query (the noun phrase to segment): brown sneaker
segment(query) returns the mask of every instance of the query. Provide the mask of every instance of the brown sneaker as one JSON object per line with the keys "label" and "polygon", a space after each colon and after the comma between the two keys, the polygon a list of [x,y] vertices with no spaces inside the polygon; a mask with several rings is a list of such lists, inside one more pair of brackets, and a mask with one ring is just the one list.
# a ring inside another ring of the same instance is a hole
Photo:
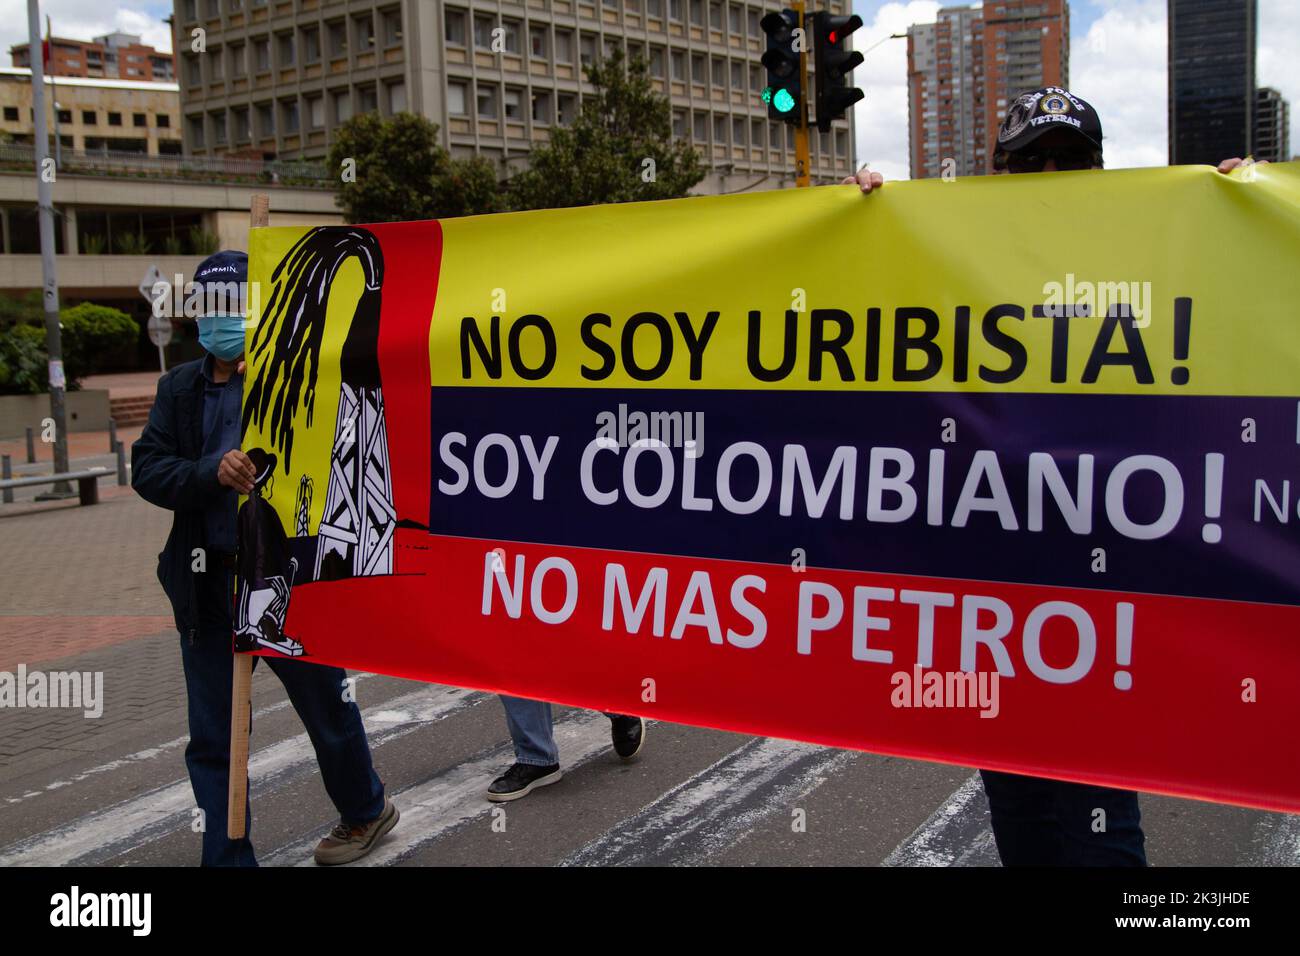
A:
{"label": "brown sneaker", "polygon": [[365,825],[352,825],[341,822],[317,845],[314,855],[315,861],[321,865],[336,865],[350,863],[368,854],[382,837],[396,825],[400,815],[394,803],[385,796],[385,805],[379,817]]}

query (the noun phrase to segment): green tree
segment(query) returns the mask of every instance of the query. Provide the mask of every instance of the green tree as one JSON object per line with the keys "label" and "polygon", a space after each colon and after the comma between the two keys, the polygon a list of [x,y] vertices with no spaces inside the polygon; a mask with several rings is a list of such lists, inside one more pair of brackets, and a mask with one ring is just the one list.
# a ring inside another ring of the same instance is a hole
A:
{"label": "green tree", "polygon": [[686,143],[673,140],[669,99],[652,90],[646,62],[639,58],[628,62],[617,49],[612,56],[585,69],[595,92],[584,97],[581,112],[570,127],[553,126],[549,143],[530,151],[528,168],[509,180],[509,204],[517,210],[680,198],[703,179],[707,171],[698,153]]}
{"label": "green tree", "polygon": [[438,126],[422,116],[404,112],[386,119],[372,112],[356,115],[338,128],[327,162],[339,177],[335,198],[349,223],[382,222],[451,217],[500,211],[504,206],[493,164],[481,158],[454,160],[437,141]]}

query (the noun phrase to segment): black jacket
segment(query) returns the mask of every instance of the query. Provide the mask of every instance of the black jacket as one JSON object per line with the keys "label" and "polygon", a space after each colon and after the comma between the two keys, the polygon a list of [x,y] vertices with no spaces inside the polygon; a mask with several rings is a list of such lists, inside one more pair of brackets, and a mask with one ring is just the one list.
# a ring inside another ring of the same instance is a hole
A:
{"label": "black jacket", "polygon": [[[143,499],[174,513],[173,526],[163,550],[159,555],[158,578],[172,605],[176,626],[182,635],[192,639],[199,626],[196,574],[192,570],[195,549],[204,547],[203,511],[225,493],[217,478],[217,459],[202,461],[204,380],[201,359],[175,366],[160,378],[149,419],[139,439],[132,445],[132,487]],[[208,573],[222,570],[211,555],[204,555]]]}

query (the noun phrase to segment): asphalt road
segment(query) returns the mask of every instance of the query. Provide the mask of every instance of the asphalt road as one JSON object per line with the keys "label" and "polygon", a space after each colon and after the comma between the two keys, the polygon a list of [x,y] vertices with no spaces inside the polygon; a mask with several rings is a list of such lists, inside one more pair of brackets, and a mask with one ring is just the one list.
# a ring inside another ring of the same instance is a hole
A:
{"label": "asphalt road", "polygon": [[[380,775],[403,814],[399,825],[361,865],[616,865],[623,864],[996,866],[985,800],[973,770],[652,722],[643,755],[626,765],[610,751],[608,721],[600,714],[556,708],[565,779],[503,808],[485,801],[484,789],[512,761],[502,707],[494,695],[360,674],[356,689]],[[0,511],[0,670],[30,667],[103,673],[105,710],[99,719],[68,710],[0,708],[0,865],[194,865],[199,859],[200,837],[193,829],[195,807],[184,765],[185,697],[177,640],[152,569],[170,517],[127,493],[90,508]],[[336,820],[303,728],[270,668],[259,667],[254,677],[253,840],[263,864],[311,866],[311,848]],[[1300,817],[1144,795],[1142,800],[1149,859],[1155,866],[1300,864]]]}

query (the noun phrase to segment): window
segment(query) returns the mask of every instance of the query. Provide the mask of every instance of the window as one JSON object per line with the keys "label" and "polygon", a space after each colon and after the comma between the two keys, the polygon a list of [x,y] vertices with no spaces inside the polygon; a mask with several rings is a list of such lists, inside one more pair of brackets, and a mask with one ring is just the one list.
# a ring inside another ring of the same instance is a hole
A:
{"label": "window", "polygon": [[680,22],[684,20],[683,7],[685,0],[668,0],[669,19]]}
{"label": "window", "polygon": [[475,47],[484,50],[491,50],[492,46],[493,32],[495,25],[495,18],[487,15],[475,15],[473,23],[474,27],[474,39]]}
{"label": "window", "polygon": [[543,59],[547,57],[547,35],[545,26],[531,26],[529,31],[530,47],[530,53],[532,57]]}
{"label": "window", "polygon": [[743,90],[746,88],[745,67],[745,63],[739,60],[732,60],[730,72],[731,87],[735,90]]}
{"label": "window", "polygon": [[274,111],[271,103],[261,103],[256,105],[257,127],[258,136],[262,139],[273,138],[275,134]]}
{"label": "window", "polygon": [[585,33],[580,36],[580,61],[583,66],[590,66],[593,62],[595,58],[595,36]]}
{"label": "window", "polygon": [[466,103],[467,85],[462,82],[451,81],[448,85],[448,111],[450,115],[461,116],[467,115]]}
{"label": "window", "polygon": [[662,78],[665,76],[665,50],[661,47],[652,47],[650,52],[649,65],[649,69],[651,77]]}
{"label": "window", "polygon": [[693,124],[692,131],[694,140],[699,143],[703,143],[707,141],[707,114],[700,112],[696,112],[693,116]]}
{"label": "window", "polygon": [[317,95],[304,98],[306,109],[307,122],[310,129],[322,129],[325,124],[324,96]]}
{"label": "window", "polygon": [[186,54],[184,58],[185,72],[186,81],[188,85],[193,86],[199,85],[202,81],[201,66],[198,56],[193,54]]}
{"label": "window", "polygon": [[198,19],[198,7],[197,0],[184,0],[183,5],[183,16],[185,21],[194,21]]}
{"label": "window", "polygon": [[293,33],[285,33],[277,36],[278,58],[278,63],[280,68],[284,68],[293,66],[295,61],[294,58],[295,54]]}
{"label": "window", "polygon": [[227,133],[226,118],[224,112],[213,112],[209,114],[210,125],[213,132],[213,139],[214,145],[224,145],[227,141]]}
{"label": "window", "polygon": [[58,109],[55,111],[57,122],[61,124],[72,124],[72,111],[68,109]]}
{"label": "window", "polygon": [[195,148],[203,148],[205,144],[204,139],[204,127],[203,116],[188,116],[188,129],[191,146]]}
{"label": "window", "polygon": [[329,55],[333,58],[347,56],[348,48],[347,29],[344,21],[340,20],[327,24],[327,30]]}
{"label": "window", "polygon": [[282,132],[286,135],[293,135],[299,133],[299,107],[296,100],[281,101]]}
{"label": "window", "polygon": [[319,29],[315,27],[302,29],[301,36],[301,46],[304,63],[310,64],[320,61],[320,38]]}
{"label": "window", "polygon": [[336,124],[343,123],[352,117],[350,92],[346,90],[335,91],[331,95],[332,103],[332,107]]}
{"label": "window", "polygon": [[107,115],[108,125],[113,126],[122,126],[122,114],[119,112],[109,112]]}
{"label": "window", "polygon": [[241,43],[232,43],[228,48],[230,71],[232,78],[244,76],[246,72],[245,51],[245,46]]}
{"label": "window", "polygon": [[[209,82],[217,82],[223,80],[223,64],[224,58],[222,49],[218,47],[211,50],[208,55],[209,77]],[[135,75],[136,71],[127,71]]]}
{"label": "window", "polygon": [[603,45],[603,56],[607,59],[612,59],[619,50],[621,46],[621,42],[618,38],[612,37],[605,37]]}
{"label": "window", "polygon": [[380,15],[382,24],[384,45],[390,47],[400,45],[403,39],[403,34],[401,12],[400,8],[382,11]]}
{"label": "window", "polygon": [[368,52],[375,42],[374,24],[372,15],[368,13],[353,17],[353,27],[358,53]]}
{"label": "window", "polygon": [[552,100],[550,92],[535,92],[532,96],[532,118],[535,124],[550,124],[552,120]]}
{"label": "window", "polygon": [[[97,125],[97,112],[93,110],[82,110],[82,123],[85,125]],[[15,108],[13,119],[17,119],[17,111]],[[8,110],[6,110],[6,119],[9,119]]]}
{"label": "window", "polygon": [[573,36],[571,32],[562,30],[555,30],[555,59],[556,63],[573,64]]}
{"label": "window", "polygon": [[378,108],[378,98],[376,89],[373,86],[359,87],[357,91],[358,103],[358,109],[360,113],[376,112]]}
{"label": "window", "polygon": [[387,94],[389,115],[400,113],[407,111],[406,91],[404,81],[399,80],[387,84]]}
{"label": "window", "polygon": [[246,142],[251,140],[251,130],[250,115],[248,109],[232,109],[234,135],[236,142]]}
{"label": "window", "polygon": [[5,106],[4,109],[4,117],[5,121],[14,122],[18,121],[18,107]]}
{"label": "window", "polygon": [[155,124],[158,129],[166,129],[170,128],[170,116],[167,114],[157,114],[155,117]]}
{"label": "window", "polygon": [[709,25],[714,29],[721,31],[723,27],[723,5],[721,0],[712,0],[709,4]]}
{"label": "window", "polygon": [[523,119],[522,108],[522,99],[521,90],[508,88],[504,92],[504,111],[506,120],[520,121]]}
{"label": "window", "polygon": [[743,36],[743,24],[741,8],[738,4],[731,3],[728,8],[728,28],[731,34],[737,36]]}
{"label": "window", "polygon": [[566,125],[571,124],[577,116],[578,108],[577,97],[573,94],[560,93],[557,97],[558,120],[561,124]]}
{"label": "window", "polygon": [[133,125],[136,127],[147,127],[147,115],[143,113],[133,113]]}
{"label": "window", "polygon": [[502,19],[502,24],[504,44],[504,50],[509,53],[516,54],[521,53],[520,24],[518,21]]}
{"label": "window", "polygon": [[674,111],[672,117],[672,131],[674,138],[681,139],[685,138],[685,113],[682,111]]}
{"label": "window", "polygon": [[713,119],[713,140],[716,145],[725,145],[726,141],[727,127],[725,114],[714,114]]}
{"label": "window", "polygon": [[760,12],[750,6],[747,11],[748,32],[749,36],[757,38],[763,36],[760,24]]}
{"label": "window", "polygon": [[751,145],[756,148],[762,149],[765,144],[765,124],[763,120],[757,119],[751,120]]}
{"label": "window", "polygon": [[446,43],[451,45],[464,46],[466,41],[466,18],[464,12],[445,8],[444,29]]}
{"label": "window", "polygon": [[693,25],[704,26],[704,0],[690,0],[690,21]]}
{"label": "window", "polygon": [[707,81],[706,68],[706,57],[700,53],[691,53],[691,77],[694,84],[699,85],[704,85]]}
{"label": "window", "polygon": [[746,120],[740,117],[733,117],[732,122],[732,140],[734,145],[742,147],[745,145],[746,133]]}
{"label": "window", "polygon": [[646,0],[646,10],[647,16],[659,18],[662,18],[663,10],[664,0]]}
{"label": "window", "polygon": [[265,72],[271,70],[270,47],[269,38],[263,37],[252,41],[254,46],[252,46],[254,62],[254,68],[256,72]]}
{"label": "window", "polygon": [[760,66],[751,64],[749,68],[749,77],[750,89],[754,92],[761,92],[764,85],[764,79],[763,72]]}
{"label": "window", "polygon": [[712,83],[715,89],[722,89],[726,84],[726,62],[723,58],[717,57],[713,57],[711,61],[712,67],[711,74]]}
{"label": "window", "polygon": [[497,87],[484,85],[477,88],[477,113],[479,117],[487,119],[496,119],[498,114],[497,97]]}

